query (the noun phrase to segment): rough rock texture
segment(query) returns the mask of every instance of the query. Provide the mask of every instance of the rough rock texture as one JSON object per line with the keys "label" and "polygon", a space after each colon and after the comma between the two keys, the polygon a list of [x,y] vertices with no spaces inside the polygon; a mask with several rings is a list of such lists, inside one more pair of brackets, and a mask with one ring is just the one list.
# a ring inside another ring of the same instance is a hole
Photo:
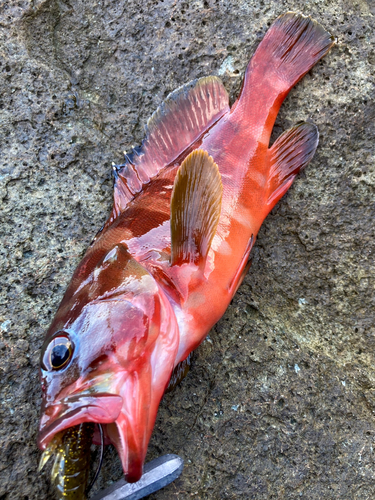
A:
{"label": "rough rock texture", "polygon": [[[39,352],[45,332],[74,269],[88,244],[110,211],[112,194],[111,161],[121,162],[123,150],[142,141],[144,123],[169,91],[194,78],[212,74],[221,75],[233,101],[237,94],[247,62],[272,21],[281,13],[302,8],[337,36],[337,46],[291,92],[278,116],[273,137],[300,120],[311,120],[317,124],[322,138],[316,157],[264,223],[254,250],[251,270],[227,312],[195,354],[191,372],[181,385],[163,399],[147,459],[169,452],[180,454],[186,461],[182,477],[150,498],[157,500],[198,498],[203,499],[375,499],[375,431],[374,226],[374,144],[375,4],[368,0],[269,0],[209,0],[205,1],[155,0],[9,0],[0,6],[0,121],[1,263],[0,500],[52,499],[48,471],[36,474],[39,453],[35,445],[40,399],[38,376]],[[96,487],[101,488],[122,475],[115,451],[107,448],[104,468]]]}

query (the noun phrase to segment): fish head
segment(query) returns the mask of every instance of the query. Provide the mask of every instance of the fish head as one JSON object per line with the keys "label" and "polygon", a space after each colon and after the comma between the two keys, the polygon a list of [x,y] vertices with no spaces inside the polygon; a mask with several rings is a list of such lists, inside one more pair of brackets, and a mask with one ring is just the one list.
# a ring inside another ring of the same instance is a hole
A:
{"label": "fish head", "polygon": [[104,424],[106,436],[117,447],[127,481],[137,481],[141,475],[144,460],[160,400],[168,383],[173,367],[178,346],[178,329],[176,319],[169,301],[152,276],[129,253],[124,245],[118,244],[108,250],[88,253],[76,271],[49,330],[42,348],[40,373],[42,386],[43,398],[38,444],[44,451],[57,433],[86,421]]}

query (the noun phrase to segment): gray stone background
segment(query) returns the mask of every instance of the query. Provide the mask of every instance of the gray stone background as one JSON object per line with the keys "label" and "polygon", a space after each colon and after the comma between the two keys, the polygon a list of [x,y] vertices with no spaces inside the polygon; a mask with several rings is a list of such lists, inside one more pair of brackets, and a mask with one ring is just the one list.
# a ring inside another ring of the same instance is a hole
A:
{"label": "gray stone background", "polygon": [[[7,0],[0,5],[0,189],[1,195],[0,424],[0,500],[52,499],[48,468],[41,475],[36,472],[39,454],[35,445],[40,401],[38,375],[39,351],[46,331],[74,269],[110,210],[112,197],[111,162],[122,162],[122,151],[142,142],[144,123],[168,93],[189,80],[212,74],[221,76],[233,101],[236,97],[247,62],[272,21],[284,11],[297,10],[316,18],[338,39],[335,48],[293,90],[283,105],[275,126],[273,139],[299,120],[311,120],[319,126],[321,141],[315,158],[264,223],[252,255],[254,264],[227,312],[195,354],[190,374],[175,391],[163,398],[147,460],[168,452],[180,454],[185,460],[185,470],[177,482],[151,496],[152,500],[187,499],[375,499],[375,387],[374,266],[375,188],[374,145],[375,3],[363,0],[256,0],[134,0]],[[121,477],[120,465],[114,450],[108,447],[98,489]]]}

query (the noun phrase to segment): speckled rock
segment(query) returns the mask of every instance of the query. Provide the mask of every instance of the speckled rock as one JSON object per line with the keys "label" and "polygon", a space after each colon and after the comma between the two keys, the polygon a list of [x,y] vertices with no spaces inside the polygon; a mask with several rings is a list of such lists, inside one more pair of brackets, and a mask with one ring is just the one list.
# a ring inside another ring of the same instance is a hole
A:
{"label": "speckled rock", "polygon": [[[50,500],[49,470],[37,475],[39,452],[35,446],[40,402],[38,375],[39,353],[45,332],[73,272],[93,236],[109,214],[112,198],[111,161],[121,162],[123,151],[142,141],[144,123],[168,93],[188,80],[212,74],[221,75],[233,101],[237,95],[247,62],[272,21],[282,12],[299,9],[317,19],[337,37],[337,45],[293,90],[283,105],[272,138],[300,120],[310,120],[318,125],[321,139],[316,157],[264,223],[252,254],[254,264],[227,312],[195,354],[191,372],[181,385],[163,399],[149,450],[148,460],[167,452],[180,454],[185,460],[185,471],[176,482],[150,497],[154,500],[187,499],[331,499],[362,500],[375,498],[375,354],[374,299],[375,157],[374,144],[375,4],[370,0],[267,0],[209,0],[205,1],[155,0],[9,0],[0,6],[0,166],[1,224],[0,381],[1,405],[0,500]],[[96,488],[102,488],[122,476],[115,450],[106,449],[105,464]]]}

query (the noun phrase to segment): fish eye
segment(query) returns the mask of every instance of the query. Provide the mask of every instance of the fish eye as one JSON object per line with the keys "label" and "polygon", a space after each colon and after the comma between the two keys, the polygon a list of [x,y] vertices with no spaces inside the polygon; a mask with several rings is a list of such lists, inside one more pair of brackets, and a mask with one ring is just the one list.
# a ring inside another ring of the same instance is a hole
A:
{"label": "fish eye", "polygon": [[48,371],[59,370],[66,366],[70,360],[72,356],[74,348],[73,344],[67,336],[62,335],[54,338],[48,345],[43,356],[42,362],[43,368]]}

